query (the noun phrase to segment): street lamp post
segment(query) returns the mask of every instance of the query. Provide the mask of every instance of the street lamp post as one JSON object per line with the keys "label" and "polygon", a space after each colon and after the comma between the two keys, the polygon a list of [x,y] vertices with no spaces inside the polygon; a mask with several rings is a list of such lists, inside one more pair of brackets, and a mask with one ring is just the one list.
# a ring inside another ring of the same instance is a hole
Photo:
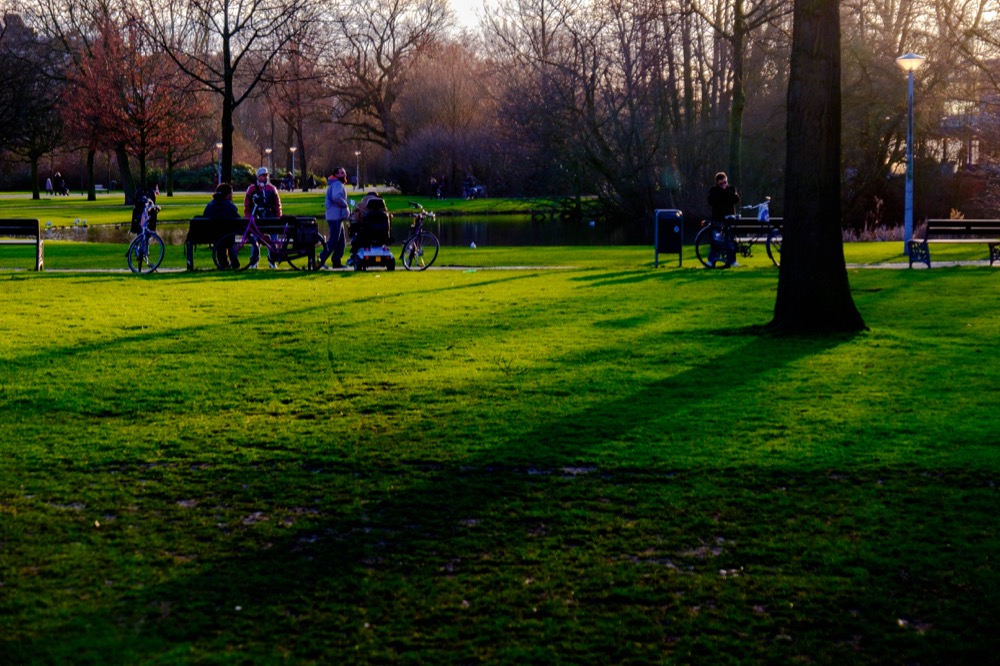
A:
{"label": "street lamp post", "polygon": [[360,151],[355,151],[354,154],[356,158],[356,174],[355,185],[356,189],[360,189],[361,185],[360,178]]}
{"label": "street lamp post", "polygon": [[292,179],[290,187],[290,191],[294,190],[296,181],[295,158],[295,154],[297,147],[293,145],[289,148],[291,155],[291,163]]}
{"label": "street lamp post", "polygon": [[217,185],[222,183],[221,177],[221,173],[222,151],[223,143],[218,141],[215,145],[217,149],[218,153],[217,172]]}
{"label": "street lamp post", "polygon": [[265,148],[265,152],[267,156],[267,167],[269,173],[273,171],[272,163],[271,161],[271,157],[273,150],[272,148]]}
{"label": "street lamp post", "polygon": [[905,190],[904,239],[904,254],[909,254],[909,243],[913,235],[913,122],[914,72],[923,64],[925,57],[911,53],[908,53],[897,58],[896,61],[900,68],[907,73],[908,81],[907,137],[906,142],[907,156]]}

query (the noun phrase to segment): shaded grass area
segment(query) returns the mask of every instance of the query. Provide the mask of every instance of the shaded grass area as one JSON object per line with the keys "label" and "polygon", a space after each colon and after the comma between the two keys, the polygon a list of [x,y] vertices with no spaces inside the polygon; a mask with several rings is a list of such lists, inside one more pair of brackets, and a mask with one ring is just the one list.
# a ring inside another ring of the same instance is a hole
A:
{"label": "shaded grass area", "polygon": [[[169,274],[152,276],[18,273],[0,275],[7,305],[0,315],[0,445],[6,463],[0,470],[0,651],[17,663],[872,663],[988,663],[995,658],[994,618],[998,615],[996,381],[1000,299],[995,270],[853,271],[854,295],[871,331],[833,339],[768,337],[760,332],[774,304],[775,271],[656,270],[624,260],[611,268],[588,265],[567,270],[341,274]],[[562,265],[585,263],[568,251]]]}

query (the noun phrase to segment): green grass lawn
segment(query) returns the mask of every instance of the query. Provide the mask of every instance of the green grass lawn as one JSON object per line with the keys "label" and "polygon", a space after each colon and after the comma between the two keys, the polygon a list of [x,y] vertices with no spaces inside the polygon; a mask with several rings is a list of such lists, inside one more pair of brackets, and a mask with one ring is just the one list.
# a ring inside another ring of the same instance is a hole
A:
{"label": "green grass lawn", "polygon": [[[442,252],[442,262],[464,268],[420,273],[167,272],[146,277],[110,273],[2,271],[0,327],[0,662],[14,664],[467,664],[471,663],[930,664],[997,663],[996,618],[1000,616],[997,376],[1000,371],[1000,271],[979,267],[891,270],[851,269],[853,295],[871,330],[835,338],[774,338],[761,332],[773,309],[777,271],[762,265],[727,271],[653,266],[649,248],[515,248]],[[51,262],[71,261],[76,244],[53,244]],[[482,270],[520,263],[562,269]]]}

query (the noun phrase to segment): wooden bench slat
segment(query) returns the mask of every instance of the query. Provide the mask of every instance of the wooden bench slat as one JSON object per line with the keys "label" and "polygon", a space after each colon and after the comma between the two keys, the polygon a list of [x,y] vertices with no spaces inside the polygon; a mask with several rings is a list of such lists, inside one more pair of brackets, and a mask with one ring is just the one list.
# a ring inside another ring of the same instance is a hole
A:
{"label": "wooden bench slat", "polygon": [[[40,221],[36,219],[25,219],[12,218],[8,219],[0,219],[0,237],[4,238],[0,241],[0,245],[36,245],[35,271],[41,271],[44,267],[44,242],[42,238]],[[29,238],[16,238],[25,236]]]}

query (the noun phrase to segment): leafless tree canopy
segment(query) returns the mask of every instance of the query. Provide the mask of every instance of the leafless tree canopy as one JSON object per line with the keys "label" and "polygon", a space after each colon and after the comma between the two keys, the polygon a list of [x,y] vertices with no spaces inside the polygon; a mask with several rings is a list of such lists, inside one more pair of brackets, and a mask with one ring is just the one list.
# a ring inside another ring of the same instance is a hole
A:
{"label": "leafless tree canopy", "polygon": [[[101,17],[138,22],[152,39],[150,47],[167,55],[208,101],[216,122],[201,152],[187,151],[204,165],[218,160],[214,142],[223,142],[222,167],[258,162],[270,147],[277,166],[290,169],[294,146],[296,171],[322,174],[334,165],[355,163],[364,178],[392,180],[411,189],[422,188],[430,174],[448,182],[453,195],[460,180],[473,177],[494,194],[552,194],[599,202],[606,212],[626,224],[642,224],[654,208],[676,207],[697,215],[705,210],[705,191],[715,170],[727,169],[748,201],[772,195],[775,215],[783,212],[792,3],[769,0],[503,0],[490,4],[476,33],[456,33],[450,7],[444,0],[396,0],[387,3],[199,0],[21,0],[12,10],[44,45],[61,51],[65,67],[75,67],[94,41]],[[991,0],[847,0],[838,6],[842,35],[842,115],[840,187],[843,223],[858,230],[897,223],[901,215],[898,176],[905,148],[905,80],[893,59],[908,50],[928,57],[917,77],[917,214],[946,215],[951,208],[982,214],[998,203],[989,174],[1000,155],[997,100],[1000,21]],[[944,187],[938,179],[956,174],[961,183]]]}

